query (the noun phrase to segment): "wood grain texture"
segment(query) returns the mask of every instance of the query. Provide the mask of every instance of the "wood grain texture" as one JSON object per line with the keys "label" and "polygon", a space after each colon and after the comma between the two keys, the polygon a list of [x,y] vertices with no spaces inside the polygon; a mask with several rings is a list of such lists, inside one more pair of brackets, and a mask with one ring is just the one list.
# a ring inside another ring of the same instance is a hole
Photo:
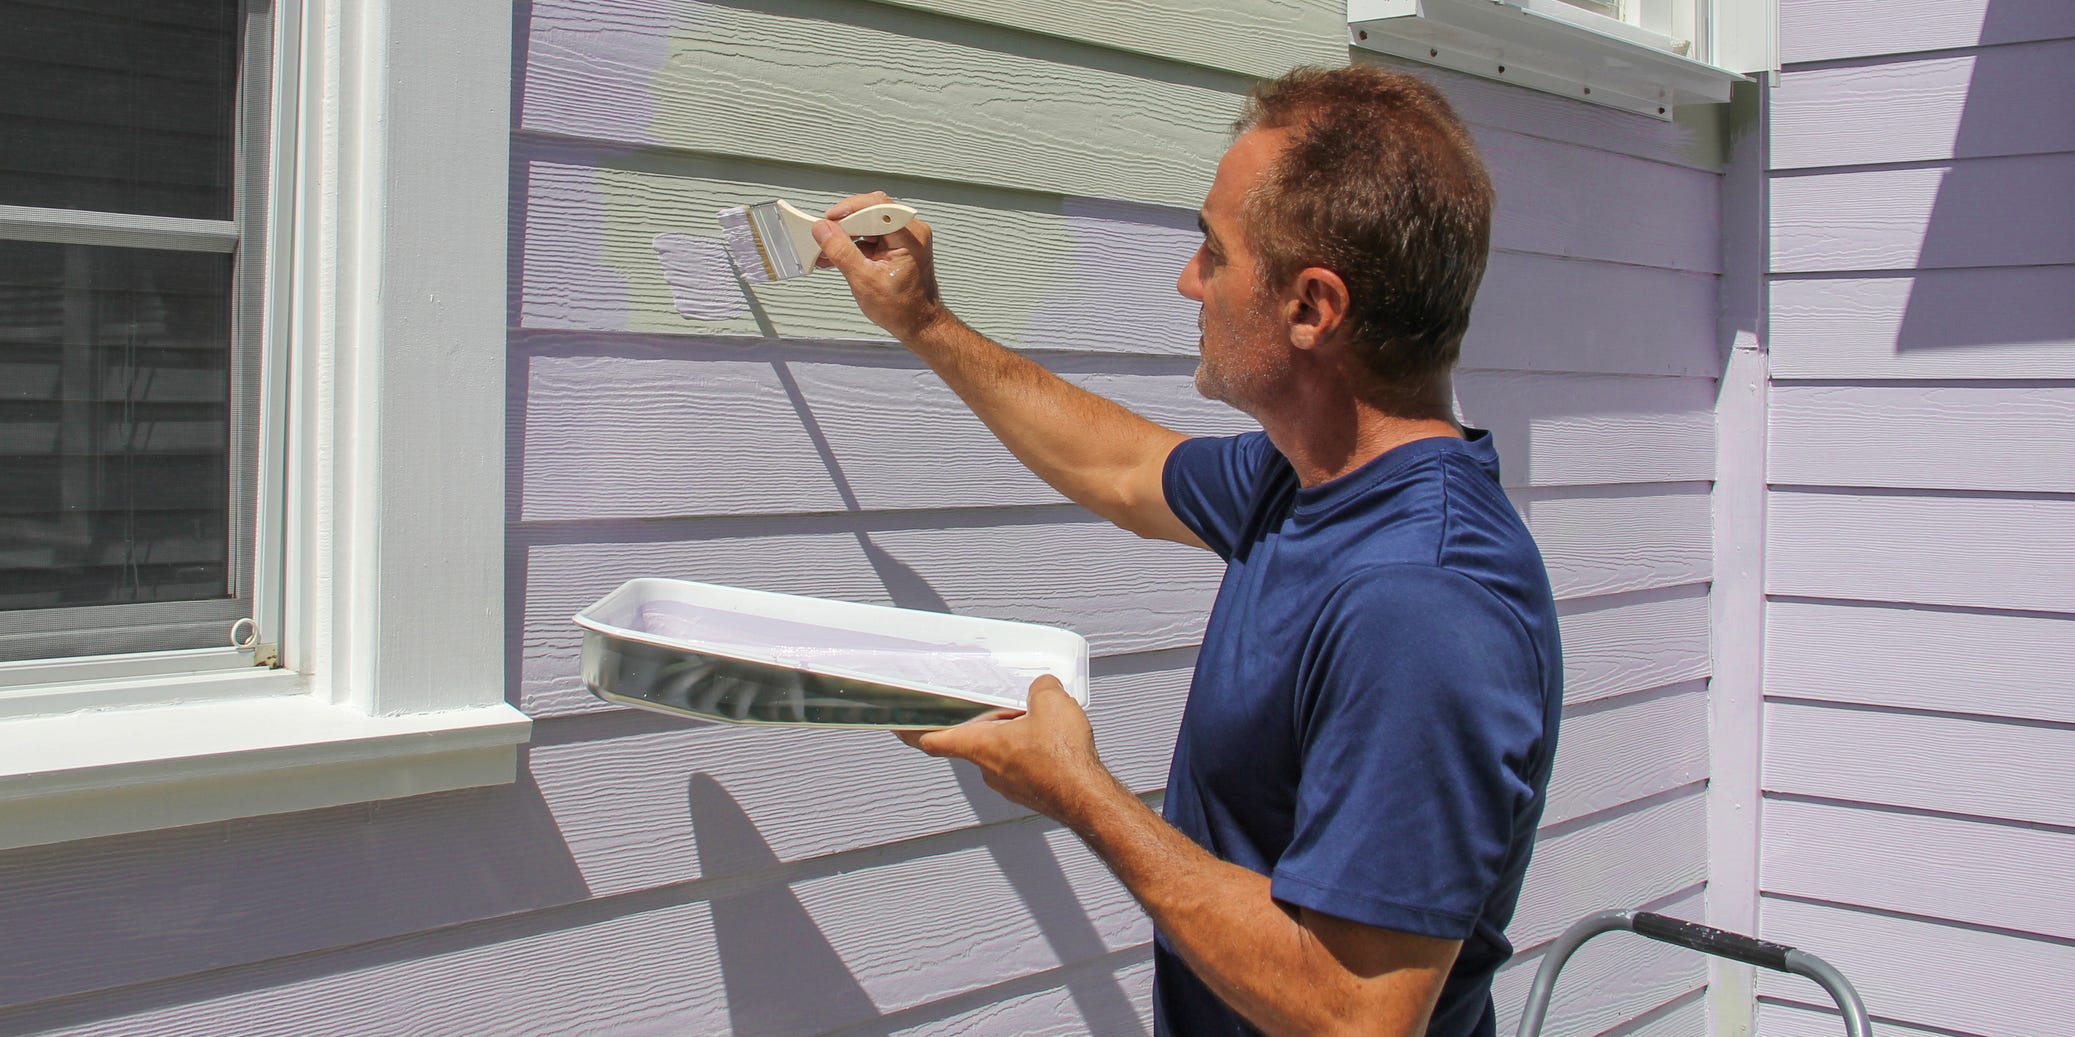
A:
{"label": "wood grain texture", "polygon": [[1467,424],[1492,430],[1500,456],[1502,481],[1508,487],[1707,481],[1714,469],[1714,387],[1711,379],[1567,375],[1462,370],[1455,384],[1460,413]]}
{"label": "wood grain texture", "polygon": [[1543,825],[1554,825],[1706,779],[1709,775],[1706,683],[1694,681],[1640,694],[1599,701],[1565,710],[1554,771],[1550,780]]}
{"label": "wood grain texture", "polygon": [[1697,785],[1687,793],[1632,811],[1618,812],[1605,819],[1539,839],[1507,938],[1521,951],[1537,949],[1584,916],[1612,905],[1635,905],[1654,901],[1706,881],[1705,795]]}
{"label": "wood grain texture", "polygon": [[1542,554],[1557,598],[1564,599],[1684,585],[1708,580],[1712,564],[1711,521],[1708,487],[1704,482],[1603,487],[1527,489],[1512,490],[1509,496],[1527,523]]}
{"label": "wood grain texture", "polygon": [[2075,493],[2075,384],[2046,386],[1775,386],[1769,402],[1768,475],[1774,484]]}
{"label": "wood grain texture", "polygon": [[[753,360],[738,348],[703,349],[693,340],[680,349],[638,343],[608,356],[534,356],[525,361],[523,392],[523,428],[514,430],[523,460],[520,517],[528,521],[809,512],[1059,504],[1065,501],[1015,459],[942,381],[906,353],[869,364],[848,363],[839,355]],[[1168,427],[1196,434],[1231,434],[1257,427],[1246,416],[1197,394],[1191,374],[1166,364],[1135,373],[1067,373],[1068,380]]]}
{"label": "wood grain texture", "polygon": [[[914,1025],[901,1025],[896,1016],[897,1029],[886,1030],[883,1023],[842,1032],[831,1037],[880,1037],[965,1037],[970,1034],[1012,1034],[1024,1037],[1083,1037],[1088,1034],[1145,1035],[1153,1031],[1151,1000],[1153,965],[1148,959],[1120,966],[1106,960],[1058,971],[1058,983],[1029,993],[1007,994],[980,1007],[937,1017]],[[1126,1015],[1110,1015],[1089,1011],[1087,988],[1098,984],[1123,990],[1133,1010]]]}
{"label": "wood grain texture", "polygon": [[2075,207],[2065,204],[2065,184],[2075,181],[2075,153],[1968,159],[1957,164],[1774,177],[1771,184],[1771,270],[1776,273],[2063,264],[2075,262]]}
{"label": "wood grain texture", "polygon": [[2075,724],[2075,693],[2069,692],[2068,675],[2075,674],[2075,616],[2003,614],[1797,601],[1773,601],[1766,612],[1766,685],[1773,694],[1788,697]]}
{"label": "wood grain texture", "polygon": [[1582,259],[1593,259],[1701,273],[1719,273],[1719,175],[1623,156],[1581,145],[1474,127],[1473,134],[1497,193],[1492,245],[1511,250]]}
{"label": "wood grain texture", "polygon": [[1262,0],[1212,5],[1186,0],[1126,0],[1097,6],[1068,4],[1036,6],[1014,0],[878,0],[887,3],[1182,62],[1254,76],[1273,77],[1298,64],[1337,65],[1348,63],[1345,4],[1329,0]]}
{"label": "wood grain texture", "polygon": [[1768,496],[1766,586],[1770,594],[2029,610],[2075,612],[2075,501],[2057,498],[2039,499],[1825,493],[1775,490]]}
{"label": "wood grain texture", "polygon": [[[1755,1032],[1771,1037],[1834,1037],[1845,1030],[1839,1012],[1833,1007],[1819,1008],[1808,1005],[1766,1000],[1758,1003],[1757,1014],[1758,1027]],[[1881,1037],[1950,1037],[1954,1031],[1933,1031],[1897,1023],[1888,1018],[1880,1018],[1878,1024]],[[1820,990],[1807,992],[1808,997],[1819,999],[1824,996]]]}
{"label": "wood grain texture", "polygon": [[1877,278],[1774,279],[1771,283],[1770,338],[1772,373],[1776,379],[2006,379],[2075,377],[2075,265],[1964,270],[1930,270]]}
{"label": "wood grain texture", "polygon": [[2075,801],[2065,794],[2075,777],[2075,729],[2064,726],[1888,712],[1875,709],[1775,701],[1767,703],[1764,783],[1767,791],[1978,816],[1984,818],[2075,827]]}
{"label": "wood grain texture", "polygon": [[897,171],[913,177],[1194,207],[1208,183],[1246,79],[1187,66],[1161,65],[1097,48],[869,3],[770,0],[728,6],[675,0],[556,0],[532,6],[519,128],[557,136],[864,171]]}
{"label": "wood grain texture", "polygon": [[[1653,941],[1611,933],[1585,945],[1566,964],[1555,987],[1542,1034],[1546,1037],[1588,1037],[1608,1033],[1628,1033],[1617,1027],[1670,1005],[1706,985],[1705,957]],[[1544,954],[1539,949],[1521,953],[1500,969],[1492,986],[1500,1034],[1515,1033],[1532,980]],[[1694,890],[1653,907],[1675,917],[1699,920],[1704,909],[1701,891]],[[1687,1037],[1701,1030],[1686,1030]],[[1600,904],[1594,910],[1616,905]]]}
{"label": "wood grain texture", "polygon": [[1560,603],[1559,610],[1565,669],[1565,702],[1570,705],[1706,677],[1710,668],[1707,586],[1702,584]]}
{"label": "wood grain texture", "polygon": [[[78,1008],[67,1026],[64,1006],[0,1015],[0,1027],[83,1033],[269,1033],[276,1032],[534,1034],[625,1032],[814,1034],[879,1018],[922,995],[932,1000],[1061,964],[1061,953],[1136,945],[1146,936],[1144,917],[1093,856],[1055,830],[1052,835],[926,856],[893,864],[787,882],[780,874],[719,888],[681,891],[621,905],[581,905],[545,916],[520,916],[194,977],[161,991],[135,990]],[[885,911],[918,888],[938,890],[927,913]],[[1043,864],[995,851],[1058,856]],[[1111,997],[1129,1006],[1129,994],[1113,984]]]}
{"label": "wood grain texture", "polygon": [[719,247],[718,210],[781,197],[814,212],[852,192],[882,189],[917,207],[932,226],[944,298],[974,327],[1012,347],[1194,356],[1197,307],[1176,292],[1176,278],[1198,243],[1194,200],[1178,207],[1067,198],[872,172],[851,173],[699,156],[607,151],[586,157],[541,145],[524,162],[526,185],[519,318],[522,327],[677,335],[728,335],[873,341],[899,348],[859,313],[840,277],[828,271],[748,288],[718,260],[674,268],[658,252],[658,235],[681,235]]}
{"label": "wood grain texture", "polygon": [[1476,369],[1715,377],[1721,372],[1716,346],[1717,277],[1708,274],[1500,251],[1491,255],[1463,346],[1462,364]]}
{"label": "wood grain texture", "polygon": [[[2075,986],[2063,981],[2075,973],[2075,947],[1997,933],[1769,897],[1763,904],[1763,938],[1803,948],[1824,958],[1850,979],[1872,1014],[1885,1018],[1962,1034],[2030,1034],[2053,1032],[2060,1022],[2075,1017]],[[1820,1006],[1832,1005],[1828,995],[1810,980],[1761,970],[1757,987],[1761,996]]]}
{"label": "wood grain texture", "polygon": [[2061,0],[1783,0],[1780,6],[1781,57],[1788,63],[1921,52],[2035,40],[2075,37],[2075,10]]}
{"label": "wood grain texture", "polygon": [[523,707],[549,716],[590,698],[578,681],[580,637],[569,617],[630,578],[666,576],[734,586],[1063,626],[1089,637],[1093,654],[1111,655],[1196,645],[1223,567],[1210,553],[1162,541],[1145,541],[1092,518],[1085,522],[885,530],[865,533],[744,534],[688,541],[632,542],[615,539],[529,548],[523,572],[524,610],[516,619]]}
{"label": "wood grain texture", "polygon": [[1770,98],[1770,164],[1775,169],[1979,158],[1993,156],[2075,151],[2075,85],[2064,71],[2075,58],[2075,38],[1998,47],[1967,53],[1946,53],[1915,60],[1784,72]]}
{"label": "wood grain texture", "polygon": [[1856,808],[1840,805],[1773,799],[1764,805],[1764,892],[1918,915],[2075,941],[2075,898],[2068,897],[2067,877],[2075,874],[2075,832]]}
{"label": "wood grain texture", "polygon": [[[755,823],[757,839],[776,860],[797,862],[1028,815],[987,788],[967,766],[928,758],[881,732],[803,732],[692,724],[640,714],[563,722],[603,727],[614,735],[539,746],[533,752],[533,773],[571,859],[592,895],[632,892],[734,873],[697,855],[699,819],[687,807],[687,784],[695,775],[719,784]],[[1092,697],[1091,718],[1106,765],[1134,790],[1162,788],[1190,674],[1180,670],[1099,681]]]}

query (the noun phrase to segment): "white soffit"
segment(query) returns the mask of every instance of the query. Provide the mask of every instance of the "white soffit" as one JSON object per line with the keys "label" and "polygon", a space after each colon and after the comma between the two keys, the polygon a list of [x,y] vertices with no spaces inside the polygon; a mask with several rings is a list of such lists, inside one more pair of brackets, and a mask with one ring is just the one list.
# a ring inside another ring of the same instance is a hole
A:
{"label": "white soffit", "polygon": [[1673,52],[1673,40],[1608,18],[1597,17],[1559,0],[1349,0],[1350,40],[1357,47],[1668,120],[1678,104],[1727,102],[1739,75]]}

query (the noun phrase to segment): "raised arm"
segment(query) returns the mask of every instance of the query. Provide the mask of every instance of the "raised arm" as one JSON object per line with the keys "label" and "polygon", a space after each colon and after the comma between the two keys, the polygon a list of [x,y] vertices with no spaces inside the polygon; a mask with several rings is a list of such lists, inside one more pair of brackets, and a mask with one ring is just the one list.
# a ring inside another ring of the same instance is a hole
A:
{"label": "raised arm", "polygon": [[[995,343],[963,323],[941,302],[934,274],[930,226],[919,218],[901,231],[855,244],[831,222],[820,223],[813,230],[825,253],[818,265],[834,267],[845,277],[863,314],[893,335],[933,369],[1021,462],[1062,494],[1117,525],[1141,536],[1205,546],[1168,506],[1161,481],[1166,457],[1185,437],[1064,380],[1038,364]],[[877,192],[848,198],[827,210],[830,221],[890,198]]]}

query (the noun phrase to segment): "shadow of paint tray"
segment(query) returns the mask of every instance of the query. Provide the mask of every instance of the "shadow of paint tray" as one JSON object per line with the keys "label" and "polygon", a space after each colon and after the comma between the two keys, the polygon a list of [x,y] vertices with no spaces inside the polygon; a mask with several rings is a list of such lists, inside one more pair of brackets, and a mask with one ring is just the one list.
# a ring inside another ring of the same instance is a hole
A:
{"label": "shadow of paint tray", "polygon": [[1031,681],[1049,672],[1085,707],[1087,700],[1087,642],[1077,633],[1053,627],[766,592],[678,580],[649,578],[629,581],[574,617],[583,630],[582,673],[585,685],[602,700],[692,719],[745,724],[850,728],[909,729],[951,726],[1000,708],[1022,708]]}

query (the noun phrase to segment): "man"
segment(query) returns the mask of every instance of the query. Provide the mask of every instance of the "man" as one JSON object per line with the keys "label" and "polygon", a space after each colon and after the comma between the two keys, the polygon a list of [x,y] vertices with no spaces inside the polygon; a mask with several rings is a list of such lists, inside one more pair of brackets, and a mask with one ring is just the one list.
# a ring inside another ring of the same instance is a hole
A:
{"label": "man", "polygon": [[[1156,1029],[1173,1034],[1493,1034],[1489,989],[1540,816],[1561,699],[1556,614],[1540,556],[1500,488],[1490,435],[1454,423],[1450,377],[1488,249],[1491,187],[1461,125],[1436,91],[1413,76],[1362,67],[1298,71],[1256,89],[1199,215],[1204,237],[1177,288],[1201,304],[1199,391],[1256,417],[1264,432],[1223,439],[1188,439],[1066,383],[961,324],[937,297],[928,224],[858,244],[823,221],[815,234],[865,313],[925,360],[1028,467],[1077,502],[1134,533],[1215,549],[1228,563],[1184,713],[1162,820],[1103,768],[1082,710],[1048,677],[1033,684],[1026,711],[904,738],[931,754],[971,760],[1000,793],[1069,825],[1107,862],[1156,923]],[[829,210],[835,219],[885,196],[853,196]]]}

